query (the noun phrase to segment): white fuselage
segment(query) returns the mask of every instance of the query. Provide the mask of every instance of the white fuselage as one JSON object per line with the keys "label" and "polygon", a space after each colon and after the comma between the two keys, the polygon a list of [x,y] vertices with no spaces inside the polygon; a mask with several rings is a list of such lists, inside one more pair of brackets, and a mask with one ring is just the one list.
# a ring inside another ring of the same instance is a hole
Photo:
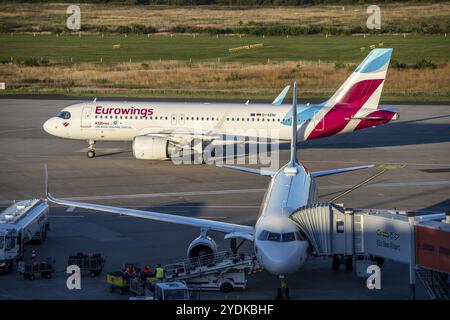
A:
{"label": "white fuselage", "polygon": [[273,130],[277,129],[281,140],[289,139],[290,127],[281,123],[283,118],[289,110],[289,106],[283,106],[223,104],[216,104],[212,105],[199,103],[147,103],[135,102],[131,103],[110,102],[106,103],[82,103],[69,106],[61,110],[70,113],[69,119],[57,117],[50,118],[44,125],[44,129],[50,134],[64,138],[73,139],[104,141],[132,141],[135,136],[156,133],[166,130],[188,129],[199,132],[207,132],[217,128],[222,132],[233,135],[253,134],[265,138],[270,138]]}
{"label": "white fuselage", "polygon": [[296,169],[297,173],[293,174],[285,171],[287,165],[278,171],[271,181],[263,201],[260,216],[255,226],[255,232],[254,247],[257,258],[261,265],[268,271],[274,274],[281,275],[285,275],[293,273],[299,269],[304,263],[308,256],[308,242],[301,234],[297,225],[289,218],[293,211],[299,208],[317,202],[317,191],[315,181],[302,165],[297,165]]}

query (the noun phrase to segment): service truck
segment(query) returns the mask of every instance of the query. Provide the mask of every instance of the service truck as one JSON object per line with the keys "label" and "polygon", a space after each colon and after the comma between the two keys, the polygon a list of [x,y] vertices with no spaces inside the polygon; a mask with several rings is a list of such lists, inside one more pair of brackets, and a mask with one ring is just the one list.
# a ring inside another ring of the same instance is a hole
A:
{"label": "service truck", "polygon": [[24,251],[24,245],[33,239],[39,242],[45,241],[48,232],[50,228],[49,219],[49,206],[45,201],[37,199],[32,200],[25,200],[16,202],[0,213],[0,273],[11,273],[15,261],[23,259]]}

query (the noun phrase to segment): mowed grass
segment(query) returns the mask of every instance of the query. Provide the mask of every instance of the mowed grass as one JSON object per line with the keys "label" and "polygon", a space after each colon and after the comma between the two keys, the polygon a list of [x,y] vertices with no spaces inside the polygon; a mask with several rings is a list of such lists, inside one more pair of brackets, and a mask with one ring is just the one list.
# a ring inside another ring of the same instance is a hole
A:
{"label": "mowed grass", "polygon": [[[412,63],[425,59],[435,62],[447,62],[450,58],[450,36],[438,35],[397,35],[379,36],[375,35],[365,36],[331,36],[327,37],[320,35],[312,36],[268,37],[236,36],[208,36],[204,35],[195,37],[186,35],[152,35],[148,37],[144,35],[87,35],[57,35],[27,34],[0,34],[1,47],[0,54],[0,60],[7,61],[11,59],[41,58],[57,63],[74,62],[130,62],[147,61],[151,60],[195,62],[227,62],[260,63],[271,61],[298,61],[298,60],[347,62],[356,63],[362,60],[370,50],[369,46],[373,45],[394,48],[394,54],[393,58],[404,63]],[[228,49],[262,42],[264,47],[229,53]],[[118,44],[120,48],[112,48]],[[359,50],[364,47],[364,51]]]}

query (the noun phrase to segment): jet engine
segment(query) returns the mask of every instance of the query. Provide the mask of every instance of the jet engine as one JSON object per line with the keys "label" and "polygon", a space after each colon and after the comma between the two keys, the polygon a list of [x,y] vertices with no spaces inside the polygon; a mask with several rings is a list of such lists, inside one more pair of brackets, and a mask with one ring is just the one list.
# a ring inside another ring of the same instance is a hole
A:
{"label": "jet engine", "polygon": [[190,244],[187,251],[187,257],[190,259],[196,258],[217,253],[217,249],[218,247],[216,243],[211,237],[204,235],[200,235],[200,236],[193,240]]}
{"label": "jet engine", "polygon": [[133,154],[135,158],[145,160],[160,160],[169,159],[171,155],[179,149],[168,141],[170,140],[163,138],[159,137],[147,136],[138,136],[134,138],[132,146]]}

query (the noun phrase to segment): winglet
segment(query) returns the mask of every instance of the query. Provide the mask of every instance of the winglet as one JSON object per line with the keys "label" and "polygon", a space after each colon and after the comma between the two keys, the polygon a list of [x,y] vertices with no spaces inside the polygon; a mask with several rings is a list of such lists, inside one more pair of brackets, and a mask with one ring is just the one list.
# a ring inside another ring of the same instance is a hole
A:
{"label": "winglet", "polygon": [[277,106],[281,105],[290,88],[290,85],[287,85],[279,94],[279,95],[273,100],[272,105],[276,105]]}

